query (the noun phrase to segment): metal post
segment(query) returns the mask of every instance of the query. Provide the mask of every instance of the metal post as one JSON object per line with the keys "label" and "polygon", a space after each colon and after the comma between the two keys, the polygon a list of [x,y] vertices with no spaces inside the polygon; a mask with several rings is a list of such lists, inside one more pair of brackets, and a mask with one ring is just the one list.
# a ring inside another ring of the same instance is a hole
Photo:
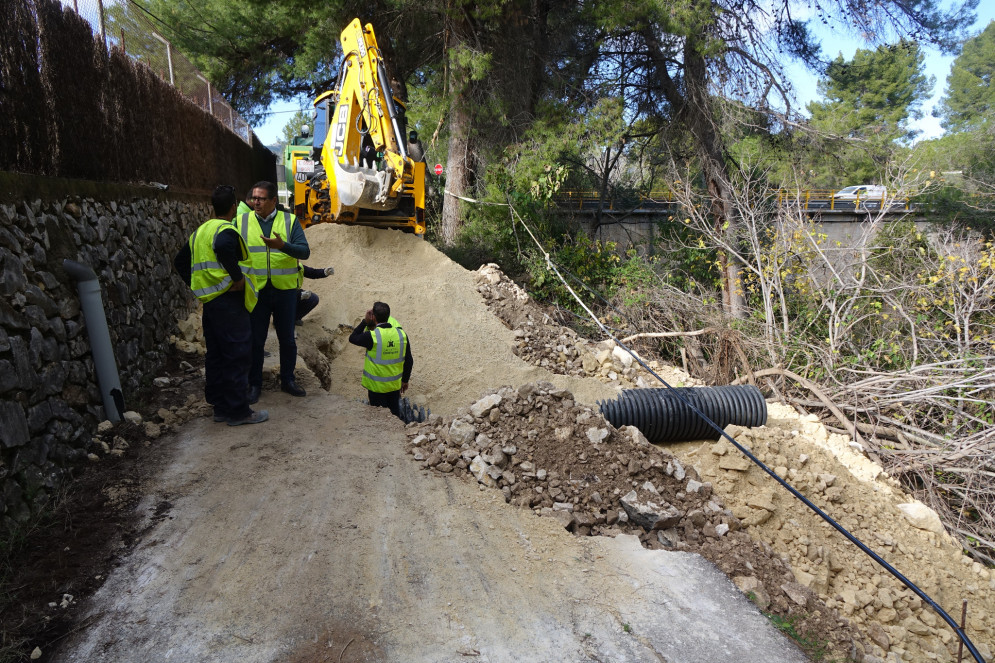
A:
{"label": "metal post", "polygon": [[171,85],[175,87],[175,83],[174,70],[171,51],[171,43],[153,30],[152,35],[164,44],[166,50],[168,70],[169,70],[169,81]]}
{"label": "metal post", "polygon": [[104,17],[104,13],[103,0],[97,0],[98,8],[98,20],[100,37],[106,51],[107,46],[106,33]]}
{"label": "metal post", "polygon": [[198,73],[197,78],[201,80],[206,84],[207,88],[207,95],[208,109],[209,113],[213,115],[213,93],[210,82],[206,78],[199,74]]}

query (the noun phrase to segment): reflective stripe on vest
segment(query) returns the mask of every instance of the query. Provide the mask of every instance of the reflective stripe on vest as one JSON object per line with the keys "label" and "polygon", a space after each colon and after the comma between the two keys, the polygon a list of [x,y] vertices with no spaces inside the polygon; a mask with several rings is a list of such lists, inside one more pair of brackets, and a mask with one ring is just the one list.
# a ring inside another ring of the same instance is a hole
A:
{"label": "reflective stripe on vest", "polygon": [[[262,289],[269,281],[275,288],[284,290],[299,288],[302,283],[302,268],[298,260],[281,251],[272,249],[266,246],[262,239],[262,230],[256,215],[250,212],[242,215],[239,220],[239,231],[248,248],[248,257],[240,263],[242,272],[254,282],[257,290]],[[293,215],[281,210],[278,215],[283,215],[285,235],[285,241],[289,240],[296,219]]]}
{"label": "reflective stripe on vest", "polygon": [[400,390],[402,382],[404,360],[406,355],[406,336],[403,329],[393,327],[387,328],[376,327],[371,333],[374,343],[373,348],[367,351],[365,358],[362,385],[370,391],[382,393]]}
{"label": "reflective stripe on vest", "polygon": [[[232,282],[228,273],[217,259],[215,244],[219,233],[229,228],[237,232],[237,228],[230,222],[220,219],[209,219],[193,232],[189,240],[192,258],[191,271],[191,286],[195,295],[203,302],[209,302],[228,290]],[[247,310],[252,311],[257,300],[256,291],[249,279],[246,279],[246,287],[244,300]],[[240,235],[239,240],[242,258],[247,257],[248,251]]]}

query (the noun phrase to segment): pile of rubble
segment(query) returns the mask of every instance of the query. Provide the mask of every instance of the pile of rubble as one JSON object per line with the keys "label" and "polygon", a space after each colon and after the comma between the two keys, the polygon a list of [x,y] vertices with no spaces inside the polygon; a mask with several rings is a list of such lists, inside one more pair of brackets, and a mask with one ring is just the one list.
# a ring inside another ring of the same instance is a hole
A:
{"label": "pile of rubble", "polygon": [[653,445],[634,427],[613,428],[598,411],[575,401],[571,393],[544,381],[495,390],[451,417],[432,416],[427,422],[407,426],[410,454],[427,469],[443,474],[455,474],[478,482],[482,489],[500,490],[509,503],[560,521],[566,529],[579,535],[635,534],[647,548],[697,552],[709,558],[765,609],[777,614],[791,615],[810,626],[821,621],[834,636],[833,648],[848,654],[857,645],[847,624],[825,606],[811,590],[797,583],[789,567],[771,549],[754,543],[742,529],[742,521],[717,499],[710,484],[676,458]]}
{"label": "pile of rubble", "polygon": [[[697,531],[689,511],[674,529],[686,538],[672,545],[672,532],[658,529],[640,534],[645,546],[693,550],[714,562],[761,608],[780,615],[784,596],[797,604],[824,606],[865,636],[855,640],[849,656],[858,661],[947,660],[957,656],[960,641],[934,610],[787,492],[725,440],[713,444],[696,442],[667,446],[677,458],[658,461],[664,481],[639,475],[629,479],[640,485],[648,481],[663,494],[674,478],[664,470],[671,462],[686,467],[687,476],[710,492]],[[986,661],[995,650],[995,573],[963,555],[960,546],[946,533],[936,514],[904,493],[900,485],[861,453],[847,436],[830,435],[814,417],[804,418],[788,408],[770,402],[768,426],[752,429],[731,426],[728,432],[778,474],[904,573],[957,620],[962,601],[968,601],[967,632]],[[626,388],[644,386],[650,379],[637,364],[630,366],[612,342],[591,343],[555,323],[494,265],[486,265],[477,272],[478,290],[494,313],[516,332],[519,356],[552,372],[592,377]],[[787,582],[770,582],[760,570],[762,555],[751,559],[749,569],[732,562],[752,546],[769,554],[791,576]],[[586,472],[581,453],[588,463],[600,455],[581,438],[573,446],[574,464],[559,467],[561,476]],[[679,370],[649,363],[672,386],[694,382]],[[547,431],[540,446],[560,444],[554,432]],[[663,499],[680,511],[693,505]],[[725,504],[719,519],[709,505]],[[730,525],[725,535],[717,536],[719,525]],[[512,499],[522,494],[501,486]],[[610,441],[619,435],[608,425]],[[637,498],[652,501],[644,492],[637,492]],[[611,533],[606,520],[600,531]]]}
{"label": "pile of rubble", "polygon": [[[556,374],[596,378],[622,389],[663,386],[628,353],[611,340],[592,343],[572,330],[558,325],[530,299],[529,295],[502,272],[498,266],[492,263],[481,266],[476,273],[477,290],[493,313],[514,331],[516,342],[515,353],[525,361]],[[654,360],[645,361],[647,366],[672,386],[694,386],[701,383],[684,372]]]}
{"label": "pile of rubble", "polygon": [[106,420],[98,424],[97,430],[88,447],[88,459],[97,462],[102,456],[121,457],[131,445],[137,442],[149,443],[164,435],[176,432],[186,421],[212,414],[212,408],[203,400],[203,369],[197,369],[184,360],[179,365],[184,374],[173,376],[161,376],[154,379],[153,384],[160,399],[179,402],[177,404],[159,408],[152,417],[146,419],[138,412],[128,411],[123,414],[123,420],[115,424]]}
{"label": "pile of rubble", "polygon": [[[960,546],[945,530],[936,512],[906,495],[894,477],[844,466],[837,457],[853,453],[845,436],[829,436],[819,422],[784,417],[783,408],[771,403],[772,418],[766,427],[749,429],[732,426],[726,431],[776,473],[879,554],[959,620],[961,601],[968,601],[968,633],[984,658],[991,660],[990,639],[995,630],[992,612],[995,575],[962,553]],[[717,494],[722,495],[751,538],[773,547],[790,565],[797,582],[816,592],[825,602],[867,634],[873,646],[867,653],[882,660],[949,660],[961,646],[955,634],[922,599],[851,544],[803,504],[793,498],[724,439],[712,444],[688,444],[674,450],[711,482]]]}

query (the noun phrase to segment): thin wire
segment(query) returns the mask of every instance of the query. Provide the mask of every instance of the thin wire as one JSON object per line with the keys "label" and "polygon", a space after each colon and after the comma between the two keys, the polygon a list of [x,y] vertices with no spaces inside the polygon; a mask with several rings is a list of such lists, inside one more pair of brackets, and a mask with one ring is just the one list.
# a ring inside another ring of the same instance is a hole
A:
{"label": "thin wire", "polygon": [[550,259],[549,254],[535,236],[513,206],[511,211],[526,230],[546,259],[546,264],[560,279],[564,286],[602,331],[633,357],[639,364],[677,397],[688,408],[704,420],[716,431],[730,442],[754,463],[851,542],[910,589],[925,602],[932,607],[955,632],[978,663],[986,663],[961,627],[934,601],[927,594],[881,557],[792,486],[786,482],[691,403],[653,370],[635,353],[614,336],[587,307],[565,281]]}

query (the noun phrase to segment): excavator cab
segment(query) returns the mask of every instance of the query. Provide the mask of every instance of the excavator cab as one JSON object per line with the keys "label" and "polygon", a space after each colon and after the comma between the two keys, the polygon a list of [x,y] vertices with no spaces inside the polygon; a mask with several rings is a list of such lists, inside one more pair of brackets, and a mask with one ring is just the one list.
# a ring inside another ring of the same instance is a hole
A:
{"label": "excavator cab", "polygon": [[[414,161],[407,152],[403,106],[394,97],[372,26],[354,19],[342,33],[340,41],[344,56],[335,89],[319,95],[315,101],[315,139],[310,159],[299,159],[295,165],[295,178],[301,185],[301,196],[295,196],[298,217],[308,224],[334,222],[403,229],[420,235],[425,233],[424,208],[424,163]],[[325,127],[320,143],[317,126]]]}

